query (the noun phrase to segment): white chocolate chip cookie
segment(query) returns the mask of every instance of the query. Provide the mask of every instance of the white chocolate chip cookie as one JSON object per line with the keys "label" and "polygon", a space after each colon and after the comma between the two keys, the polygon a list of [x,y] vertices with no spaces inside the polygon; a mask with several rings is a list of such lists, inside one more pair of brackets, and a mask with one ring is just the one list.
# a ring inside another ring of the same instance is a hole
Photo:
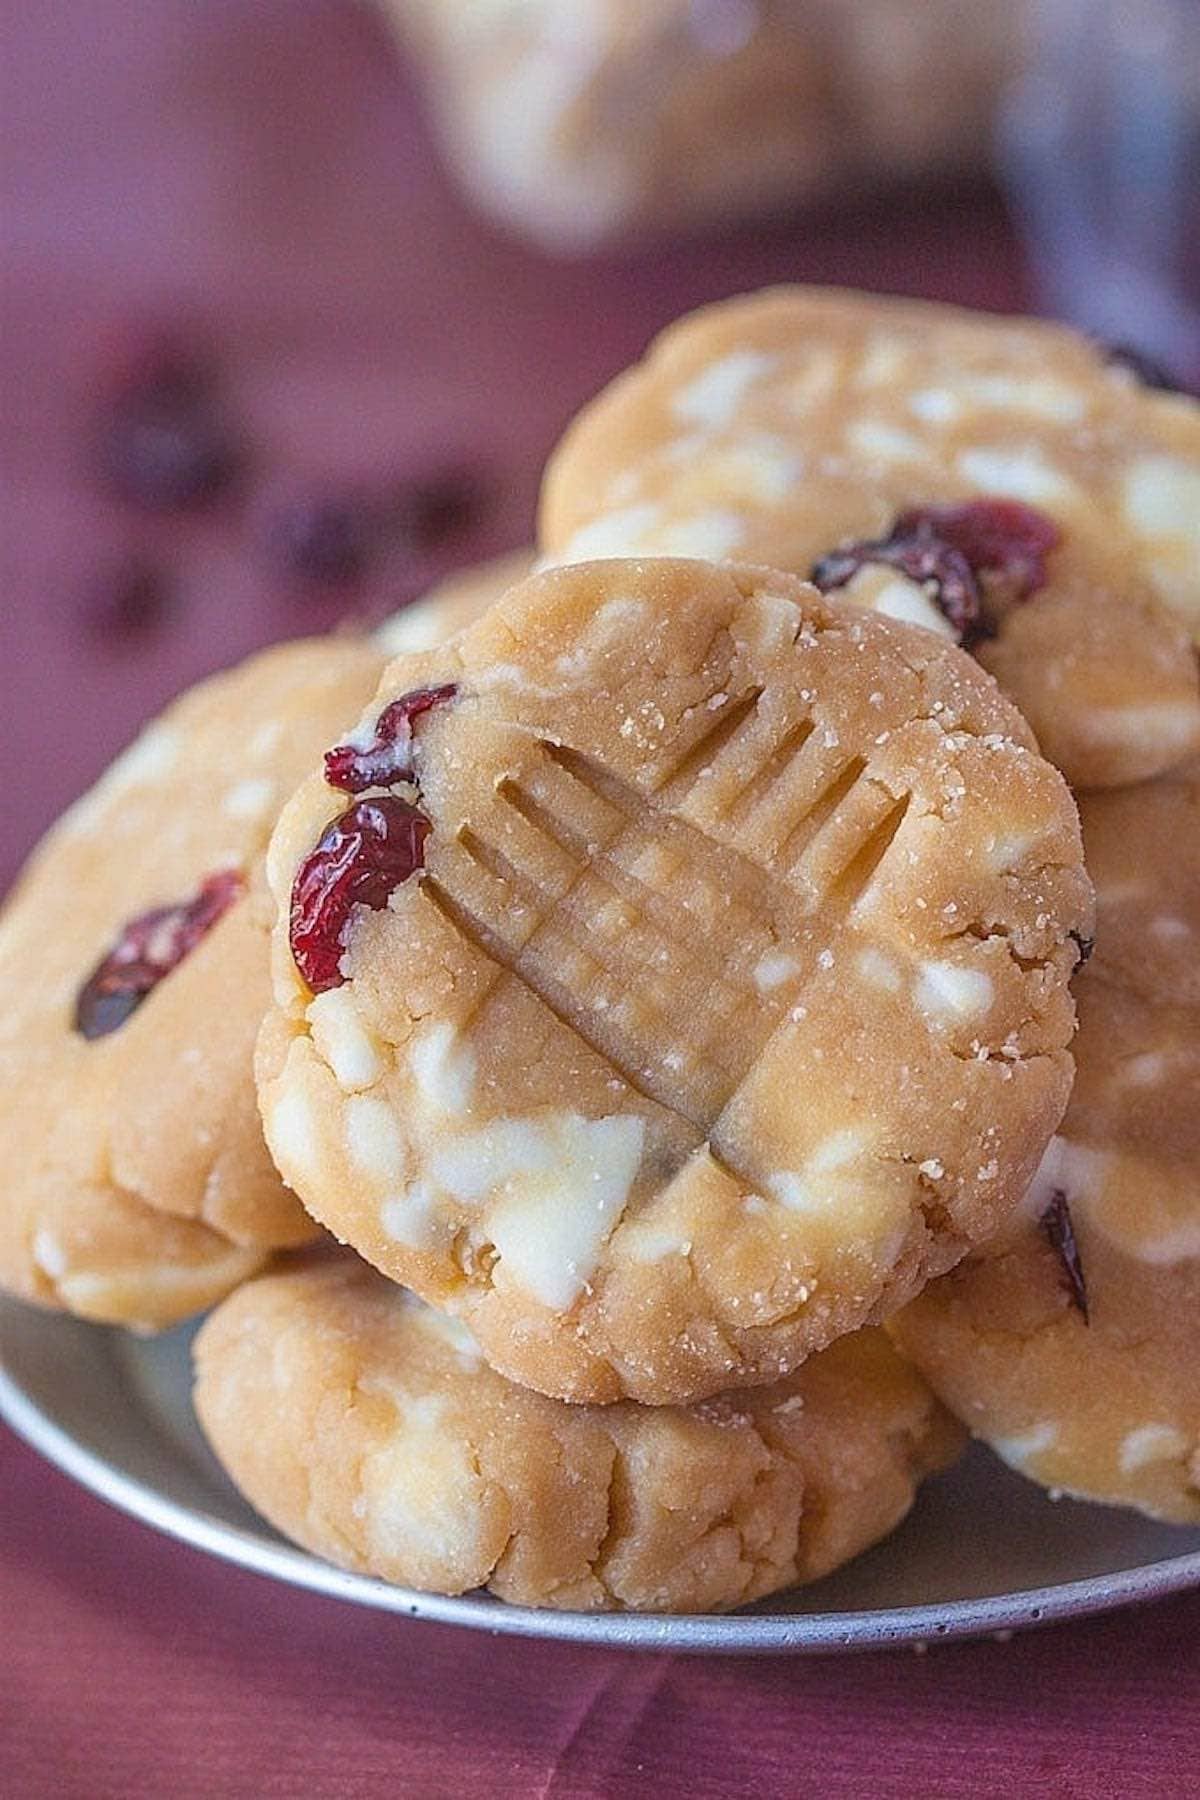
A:
{"label": "white chocolate chip cookie", "polygon": [[532,578],[441,649],[397,660],[354,736],[284,810],[268,862],[277,903],[274,1010],[265,1021],[257,1065],[267,1138],[281,1171],[316,1217],[383,1271],[470,1323],[495,1367],[534,1388],[572,1400],[690,1401],[736,1384],[773,1380],[840,1335],[893,1309],[994,1230],[1026,1188],[1068,1098],[1073,1007],[1066,983],[1092,915],[1074,808],[1062,778],[1034,751],[1025,723],[969,658],[938,636],[830,602],[786,574],[669,560],[593,563]]}
{"label": "white chocolate chip cookie", "polygon": [[1200,403],[1143,386],[1131,369],[1062,327],[839,291],[795,288],[769,291],[703,310],[679,322],[574,421],[546,471],[541,514],[542,547],[552,563],[649,553],[741,558],[793,570],[857,603],[956,636],[991,670],[1031,723],[1043,750],[1076,787],[1116,786],[1162,773],[1200,747]]}
{"label": "white chocolate chip cookie", "polygon": [[0,1207],[0,1284],[26,1298],[120,1323],[165,1325],[206,1303],[260,1265],[263,1249],[310,1238],[312,1223],[277,1175],[263,1141],[252,1087],[253,1046],[269,994],[263,855],[278,809],[325,742],[361,710],[384,664],[379,649],[331,638],[278,648],[192,690],[156,720],[57,825],[34,856],[0,916],[0,972],[7,998],[0,1030],[0,1132],[6,1147],[6,1177]]}
{"label": "white chocolate chip cookie", "polygon": [[510,1603],[566,1609],[691,1612],[726,1609],[824,1575],[888,1533],[908,1511],[920,1480],[951,1461],[961,1445],[959,1430],[878,1330],[850,1335],[775,1387],[724,1395],[695,1408],[571,1407],[520,1388],[489,1369],[469,1331],[352,1259],[258,1279],[242,1288],[205,1323],[196,1345],[198,1414],[218,1458],[253,1505],[289,1537],[338,1565],[418,1588],[455,1593],[483,1586]]}
{"label": "white chocolate chip cookie", "polygon": [[1088,796],[1082,806],[1087,859],[1097,881],[1098,933],[1095,959],[1078,979],[1077,1077],[1068,1112],[1021,1211],[997,1239],[930,1288],[892,1323],[899,1341],[968,1426],[1036,1482],[1088,1498],[1130,1505],[1164,1519],[1200,1524],[1200,1001],[1194,972],[1200,937],[1200,767],[1127,794]]}

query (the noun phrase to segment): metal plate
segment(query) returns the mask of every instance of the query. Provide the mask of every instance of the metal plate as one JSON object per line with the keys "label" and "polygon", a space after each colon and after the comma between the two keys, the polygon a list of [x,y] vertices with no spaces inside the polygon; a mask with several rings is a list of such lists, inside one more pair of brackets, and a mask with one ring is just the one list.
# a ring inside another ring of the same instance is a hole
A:
{"label": "metal plate", "polygon": [[34,1448],[100,1497],[157,1528],[232,1563],[339,1599],[419,1618],[499,1632],[618,1646],[697,1652],[768,1653],[828,1652],[1001,1632],[1059,1618],[1084,1615],[1200,1585],[1200,1530],[1159,1525],[1129,1512],[1050,1498],[977,1447],[954,1470],[926,1485],[910,1518],[889,1540],[820,1584],[731,1615],[694,1617],[564,1613],[513,1608],[480,1593],[453,1598],[422,1594],[338,1570],[287,1544],[250,1509],[225,1478],[201,1437],[190,1406],[189,1331],[145,1341],[0,1299],[0,1413]]}

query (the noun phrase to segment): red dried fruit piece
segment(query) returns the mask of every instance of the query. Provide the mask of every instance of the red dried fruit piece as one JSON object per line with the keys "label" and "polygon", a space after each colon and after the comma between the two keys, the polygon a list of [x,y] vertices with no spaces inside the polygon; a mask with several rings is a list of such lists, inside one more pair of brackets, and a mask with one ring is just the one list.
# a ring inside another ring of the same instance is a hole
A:
{"label": "red dried fruit piece", "polygon": [[1082,1315],[1085,1324],[1089,1322],[1089,1306],[1087,1289],[1066,1195],[1062,1190],[1055,1189],[1039,1220],[1040,1229],[1059,1258],[1065,1279],[1064,1284],[1074,1304]]}
{"label": "red dried fruit piece", "polygon": [[393,515],[395,528],[417,551],[426,552],[437,549],[475,524],[487,504],[485,485],[477,471],[465,466],[451,467],[417,479],[397,490],[394,499]]}
{"label": "red dried fruit piece", "polygon": [[238,870],[222,870],[206,878],[192,899],[152,910],[131,920],[79,991],[75,1011],[75,1030],[91,1041],[109,1034],[122,1026],[150,992],[185,959],[241,894],[246,883]]}
{"label": "red dried fruit piece", "polygon": [[378,557],[383,540],[385,520],[379,503],[366,494],[332,493],[294,499],[281,510],[270,528],[275,551],[286,575],[316,587],[353,587],[364,581]]}
{"label": "red dried fruit piece", "polygon": [[932,589],[932,597],[954,629],[961,644],[974,641],[982,634],[982,606],[976,578],[965,556],[935,533],[932,527],[920,525],[902,535],[896,527],[887,538],[860,541],[846,545],[818,560],[810,572],[810,580],[824,593],[846,586],[865,565],[882,564],[896,569],[919,585]]}
{"label": "red dried fruit piece", "polygon": [[131,369],[101,418],[97,447],[100,471],[121,498],[150,510],[174,510],[204,505],[226,490],[238,472],[240,457],[217,407],[215,381],[208,365],[197,355],[167,342],[152,345]]}
{"label": "red dried fruit piece", "polygon": [[325,778],[329,785],[349,793],[358,794],[375,787],[388,787],[398,782],[414,780],[413,749],[413,721],[427,711],[450,700],[458,692],[454,683],[414,690],[391,702],[378,717],[374,739],[367,746],[339,745],[326,752],[324,760]]}
{"label": "red dried fruit piece", "polygon": [[1004,597],[1019,601],[1028,598],[1046,584],[1046,556],[1060,543],[1060,528],[1046,514],[1015,500],[989,499],[960,504],[909,509],[899,515],[894,530],[901,535],[926,526],[964,557],[976,577],[984,577],[989,588],[997,583],[1003,584]]}
{"label": "red dried fruit piece", "polygon": [[1001,498],[950,505],[934,505],[910,508],[898,515],[887,537],[850,543],[822,558],[813,567],[810,578],[824,593],[846,585],[863,566],[877,562],[896,569],[929,590],[962,644],[969,646],[995,629],[986,602],[1014,603],[1027,599],[1046,582],[1045,556],[1061,541],[1058,527],[1045,515],[1021,503]]}
{"label": "red dried fruit piece", "polygon": [[129,560],[106,571],[85,591],[81,608],[83,624],[88,632],[107,647],[150,636],[160,628],[171,611],[173,597],[162,571],[140,560]]}
{"label": "red dried fruit piece", "polygon": [[297,873],[291,894],[290,943],[297,969],[315,994],[339,986],[346,979],[340,967],[354,907],[362,905],[376,911],[384,910],[392,893],[424,865],[424,843],[432,828],[430,820],[415,806],[399,797],[384,796],[356,803],[332,821]]}

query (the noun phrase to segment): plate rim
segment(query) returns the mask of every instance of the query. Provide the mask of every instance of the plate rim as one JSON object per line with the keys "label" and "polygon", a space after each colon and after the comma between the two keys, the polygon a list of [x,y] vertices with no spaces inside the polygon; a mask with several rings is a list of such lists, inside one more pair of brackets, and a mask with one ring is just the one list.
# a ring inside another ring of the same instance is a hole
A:
{"label": "plate rim", "polygon": [[284,1541],[264,1535],[274,1529],[264,1520],[261,1535],[176,1500],[107,1460],[61,1424],[27,1389],[0,1357],[0,1415],[20,1439],[71,1480],[107,1504],[172,1539],[233,1566],[311,1592],[415,1620],[482,1630],[498,1635],[583,1643],[602,1647],[712,1654],[823,1654],[884,1649],[1013,1632],[1068,1618],[1082,1617],[1200,1587],[1200,1549],[1112,1573],[1005,1593],[912,1606],[831,1613],[755,1614],[649,1614],[565,1611],[521,1607],[478,1593],[448,1596],[422,1592],[342,1569]]}

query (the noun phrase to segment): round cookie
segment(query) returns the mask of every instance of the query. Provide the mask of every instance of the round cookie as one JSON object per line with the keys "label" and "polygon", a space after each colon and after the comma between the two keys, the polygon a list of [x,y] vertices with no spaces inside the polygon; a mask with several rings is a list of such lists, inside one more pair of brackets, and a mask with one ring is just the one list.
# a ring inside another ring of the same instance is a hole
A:
{"label": "round cookie", "polygon": [[313,1224],[277,1176],[263,1141],[252,1079],[254,1041],[270,992],[263,854],[278,809],[325,742],[359,712],[377,682],[384,657],[368,643],[330,638],[277,648],[191,690],[148,727],[88,795],[63,817],[33,856],[0,916],[0,977],[8,997],[0,1027],[0,1130],[7,1148],[5,1191],[0,1207],[0,1284],[25,1298],[121,1323],[165,1325],[206,1303],[261,1264],[263,1249],[306,1241]]}
{"label": "round cookie", "polygon": [[574,421],[546,470],[541,509],[541,546],[553,562],[650,553],[737,557],[793,570],[861,604],[922,622],[963,640],[1026,714],[1045,753],[1077,788],[1122,785],[1159,774],[1200,746],[1200,689],[1194,645],[1200,635],[1200,407],[1194,399],[1145,387],[1129,367],[1060,326],[832,290],[781,288],[705,309],[678,322]]}
{"label": "round cookie", "polygon": [[878,1330],[851,1335],[774,1387],[724,1395],[697,1408],[571,1407],[516,1386],[488,1368],[468,1330],[349,1259],[262,1278],[241,1288],[205,1324],[196,1343],[196,1409],[214,1451],[250,1502],[286,1535],[338,1565],[410,1586],[454,1594],[484,1585],[507,1602],[564,1609],[692,1612],[726,1609],[826,1574],[887,1534],[908,1512],[921,1479],[954,1460],[960,1431]]}
{"label": "round cookie", "polygon": [[281,915],[275,943],[275,1007],[264,1022],[257,1068],[267,1137],[282,1173],[324,1225],[386,1273],[469,1322],[495,1367],[529,1386],[572,1400],[682,1401],[783,1374],[837,1336],[882,1316],[993,1231],[1027,1186],[1070,1091],[1071,972],[1092,914],[1074,807],[1061,777],[1033,751],[1026,725],[970,659],[936,635],[834,604],[786,574],[681,561],[602,562],[533,577],[439,650],[396,661],[352,740],[326,759],[343,791],[314,776],[282,814],[267,864]]}
{"label": "round cookie", "polygon": [[[1014,1466],[1041,1484],[1089,1498],[1128,1505],[1165,1519],[1200,1524],[1200,1002],[1195,985],[1196,946],[1200,941],[1200,771],[1193,768],[1183,781],[1158,783],[1129,795],[1089,795],[1083,805],[1085,845],[1098,886],[1097,956],[1078,981],[1077,1079],[1066,1118],[1018,1215],[997,1239],[934,1285],[891,1323],[898,1340],[964,1422]],[[1169,913],[1161,913],[1156,876],[1175,884]],[[1181,791],[1185,794],[1191,831],[1182,828]],[[1155,930],[1163,916],[1175,922],[1170,933]]]}
{"label": "round cookie", "polygon": [[533,562],[533,552],[524,549],[470,567],[446,580],[390,617],[374,632],[374,642],[391,656],[437,647],[459,630],[475,622],[501,594],[528,574]]}

